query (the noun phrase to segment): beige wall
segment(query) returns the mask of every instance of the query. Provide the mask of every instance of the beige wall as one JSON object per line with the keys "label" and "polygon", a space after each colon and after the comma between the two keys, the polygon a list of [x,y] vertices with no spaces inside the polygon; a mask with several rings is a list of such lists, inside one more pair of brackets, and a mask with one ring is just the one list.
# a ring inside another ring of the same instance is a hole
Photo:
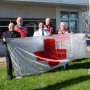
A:
{"label": "beige wall", "polygon": [[53,19],[57,18],[56,17],[56,9],[55,8],[51,8],[39,7],[35,7],[34,5],[34,7],[27,5],[28,6],[24,5],[7,5],[3,4],[5,5],[1,4],[0,5],[0,18],[15,18],[19,16],[21,16],[25,18],[38,18],[36,19],[40,18],[44,18],[49,17]]}

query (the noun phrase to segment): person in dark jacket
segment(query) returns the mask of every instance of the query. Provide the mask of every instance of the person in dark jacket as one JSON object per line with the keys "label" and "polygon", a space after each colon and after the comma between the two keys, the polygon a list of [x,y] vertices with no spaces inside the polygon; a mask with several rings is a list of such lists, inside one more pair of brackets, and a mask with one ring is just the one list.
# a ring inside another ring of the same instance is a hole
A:
{"label": "person in dark jacket", "polygon": [[16,38],[21,37],[20,33],[16,32],[14,29],[14,24],[12,23],[10,23],[8,27],[9,30],[3,33],[2,38],[2,44],[5,44],[6,46],[6,51],[5,55],[6,57],[7,71],[7,75],[9,80],[11,80],[13,78],[12,69],[12,62],[10,56],[9,51],[7,47],[7,38]]}

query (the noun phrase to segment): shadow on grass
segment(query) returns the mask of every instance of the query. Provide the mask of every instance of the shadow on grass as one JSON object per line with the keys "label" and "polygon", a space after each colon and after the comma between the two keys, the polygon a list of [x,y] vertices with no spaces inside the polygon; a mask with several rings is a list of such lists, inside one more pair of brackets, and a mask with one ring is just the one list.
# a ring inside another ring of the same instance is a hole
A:
{"label": "shadow on grass", "polygon": [[[72,63],[75,63],[71,65],[69,63],[69,65],[67,70],[74,69],[81,69],[81,68],[85,69],[89,69],[90,67],[90,62],[87,62],[88,58],[84,58],[86,59],[80,59],[72,61]],[[65,66],[60,66],[62,67],[59,67],[53,70],[47,72],[52,72],[65,70],[64,67]],[[83,61],[86,60],[85,62]]]}
{"label": "shadow on grass", "polygon": [[80,68],[86,69],[90,68],[90,62],[86,62],[82,63],[76,63],[72,65],[69,66],[69,69],[82,69]]}
{"label": "shadow on grass", "polygon": [[[80,59],[73,61],[71,61],[75,64],[71,65],[69,65],[69,69],[82,69],[80,68],[86,69],[90,68],[90,59],[89,61],[90,58],[86,58],[84,59]],[[74,63],[74,62],[75,62],[76,63]]]}
{"label": "shadow on grass", "polygon": [[53,85],[48,86],[43,88],[35,89],[38,90],[59,90],[65,87],[69,86],[80,83],[87,81],[85,80],[90,80],[90,75],[85,75],[87,76],[80,76],[80,77],[69,80],[64,81],[59,83],[57,83]]}
{"label": "shadow on grass", "polygon": [[81,59],[74,60],[71,62],[79,62],[90,59],[88,58],[85,58]]}

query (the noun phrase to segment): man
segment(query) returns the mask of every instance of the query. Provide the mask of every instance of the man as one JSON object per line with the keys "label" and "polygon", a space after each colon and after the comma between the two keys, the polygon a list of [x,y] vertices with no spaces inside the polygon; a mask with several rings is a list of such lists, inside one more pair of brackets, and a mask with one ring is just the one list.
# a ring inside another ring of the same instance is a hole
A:
{"label": "man", "polygon": [[60,25],[60,27],[58,31],[58,34],[62,34],[69,33],[71,32],[67,29],[66,28],[66,23],[65,22],[61,22]]}
{"label": "man", "polygon": [[40,36],[47,35],[51,35],[49,30],[44,30],[44,25],[41,21],[39,24],[39,29],[35,31],[33,36]]}
{"label": "man", "polygon": [[23,21],[22,17],[18,17],[16,21],[17,24],[14,29],[16,29],[14,30],[20,33],[22,38],[23,38],[28,36],[28,32],[27,28],[23,26]]}
{"label": "man", "polygon": [[[58,34],[64,34],[69,33],[71,32],[67,29],[66,28],[66,23],[65,22],[61,22],[60,25],[60,27],[58,31]],[[64,69],[68,69],[68,63],[64,65]]]}
{"label": "man", "polygon": [[44,28],[44,30],[46,30],[50,31],[50,35],[54,34],[54,28],[51,24],[51,19],[50,18],[46,18]]}
{"label": "man", "polygon": [[7,46],[7,38],[15,38],[20,37],[20,33],[19,33],[15,31],[14,30],[14,24],[12,23],[10,23],[8,27],[9,30],[3,33],[2,38],[2,44],[6,44],[6,55],[5,53],[6,58],[7,70],[8,79],[11,80],[13,78],[12,69],[12,63],[9,52]]}

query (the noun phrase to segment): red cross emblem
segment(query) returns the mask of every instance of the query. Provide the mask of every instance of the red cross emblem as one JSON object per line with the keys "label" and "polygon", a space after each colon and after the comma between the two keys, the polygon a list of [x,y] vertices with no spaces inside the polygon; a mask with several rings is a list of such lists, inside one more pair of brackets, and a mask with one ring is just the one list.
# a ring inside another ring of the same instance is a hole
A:
{"label": "red cross emblem", "polygon": [[48,64],[52,67],[53,67],[60,64],[60,62],[56,60],[59,60],[66,59],[66,49],[56,49],[55,46],[55,39],[45,39],[44,42],[44,51],[38,51],[33,53],[37,56],[37,60],[40,61],[48,61]]}

